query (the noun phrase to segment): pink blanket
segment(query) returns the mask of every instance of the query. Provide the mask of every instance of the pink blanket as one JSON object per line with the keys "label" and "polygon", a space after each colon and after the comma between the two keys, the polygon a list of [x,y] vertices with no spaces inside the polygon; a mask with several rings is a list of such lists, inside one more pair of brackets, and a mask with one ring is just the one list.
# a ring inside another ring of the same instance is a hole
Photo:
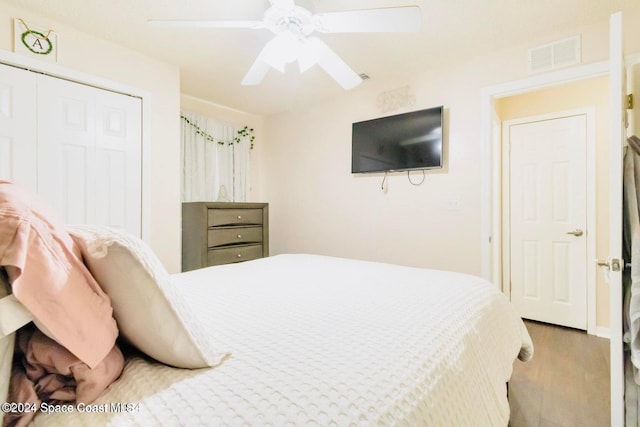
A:
{"label": "pink blanket", "polygon": [[[92,402],[114,381],[121,375],[124,365],[124,358],[119,348],[114,345],[109,353],[96,367],[92,369],[59,344],[49,338],[37,329],[25,327],[18,332],[16,353],[10,386],[8,401],[35,404],[38,408],[41,403],[58,404],[75,402],[88,404]],[[5,413],[4,427],[17,427],[26,426],[36,414],[33,412]]]}
{"label": "pink blanket", "polygon": [[61,344],[90,367],[96,367],[114,346],[118,331],[109,298],[102,290],[83,263],[79,250],[60,222],[35,200],[26,189],[12,183],[0,181],[0,266],[5,266],[14,295],[31,313],[40,329]]}

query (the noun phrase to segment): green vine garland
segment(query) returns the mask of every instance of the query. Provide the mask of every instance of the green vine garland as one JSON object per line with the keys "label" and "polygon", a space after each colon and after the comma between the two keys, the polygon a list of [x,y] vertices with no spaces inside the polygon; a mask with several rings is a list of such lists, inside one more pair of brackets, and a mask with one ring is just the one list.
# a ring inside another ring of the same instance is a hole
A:
{"label": "green vine garland", "polygon": [[241,142],[242,138],[249,137],[251,151],[254,147],[255,136],[254,133],[254,129],[249,127],[245,125],[242,129],[240,129],[236,132],[236,136],[230,141],[217,140],[199,127],[199,126],[191,121],[184,115],[180,115],[181,119],[191,126],[195,129],[197,135],[202,136],[206,140],[211,142],[215,142],[220,145],[224,145],[226,144],[230,146]]}
{"label": "green vine garland", "polygon": [[[49,38],[42,33],[34,30],[28,30],[22,33],[21,38],[23,45],[31,52],[35,54],[47,55],[53,50],[53,46]],[[26,38],[32,34],[38,39],[43,40],[48,44],[48,48],[44,51],[39,51],[35,50],[26,42]]]}

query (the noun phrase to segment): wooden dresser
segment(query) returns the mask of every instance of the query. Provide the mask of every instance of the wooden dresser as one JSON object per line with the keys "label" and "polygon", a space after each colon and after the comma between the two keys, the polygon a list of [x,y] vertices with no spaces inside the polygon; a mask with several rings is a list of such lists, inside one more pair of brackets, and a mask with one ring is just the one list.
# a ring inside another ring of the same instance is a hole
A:
{"label": "wooden dresser", "polygon": [[268,230],[268,203],[187,202],[182,204],[182,271],[186,271],[211,266],[245,261],[268,256],[269,251]]}

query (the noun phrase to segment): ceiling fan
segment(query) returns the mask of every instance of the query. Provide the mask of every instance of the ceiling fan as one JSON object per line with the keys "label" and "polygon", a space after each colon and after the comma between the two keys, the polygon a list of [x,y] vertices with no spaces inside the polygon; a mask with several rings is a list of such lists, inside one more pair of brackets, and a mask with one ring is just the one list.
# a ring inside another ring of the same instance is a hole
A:
{"label": "ceiling fan", "polygon": [[362,78],[355,72],[324,42],[320,38],[310,35],[315,32],[326,33],[389,32],[419,32],[421,21],[421,14],[419,6],[407,6],[346,11],[313,14],[307,9],[296,5],[293,0],[269,0],[271,5],[265,12],[262,20],[160,20],[154,19],[147,21],[153,25],[168,27],[268,29],[276,36],[266,44],[242,80],[241,85],[257,85],[262,81],[271,67],[284,73],[286,64],[297,61],[301,73],[317,64],[345,89],[351,89],[362,82]]}

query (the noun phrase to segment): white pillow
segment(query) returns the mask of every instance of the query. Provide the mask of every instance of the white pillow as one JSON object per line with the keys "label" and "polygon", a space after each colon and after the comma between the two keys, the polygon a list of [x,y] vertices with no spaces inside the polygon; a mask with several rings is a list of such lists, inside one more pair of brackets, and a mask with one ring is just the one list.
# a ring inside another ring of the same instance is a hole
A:
{"label": "white pillow", "polygon": [[30,322],[33,321],[33,317],[30,311],[11,294],[11,295],[0,296],[0,338],[4,338]]}
{"label": "white pillow", "polygon": [[23,326],[34,320],[30,311],[11,294],[11,288],[9,282],[8,277],[4,268],[0,267],[0,339],[7,337]]}
{"label": "white pillow", "polygon": [[114,315],[120,332],[128,341],[144,353],[163,363],[180,368],[201,368],[220,364],[229,354],[214,350],[199,321],[191,315],[191,311],[175,287],[169,280],[169,275],[151,249],[138,238],[126,232],[102,226],[68,225],[68,231],[80,247],[86,265],[105,293],[110,297]]}

